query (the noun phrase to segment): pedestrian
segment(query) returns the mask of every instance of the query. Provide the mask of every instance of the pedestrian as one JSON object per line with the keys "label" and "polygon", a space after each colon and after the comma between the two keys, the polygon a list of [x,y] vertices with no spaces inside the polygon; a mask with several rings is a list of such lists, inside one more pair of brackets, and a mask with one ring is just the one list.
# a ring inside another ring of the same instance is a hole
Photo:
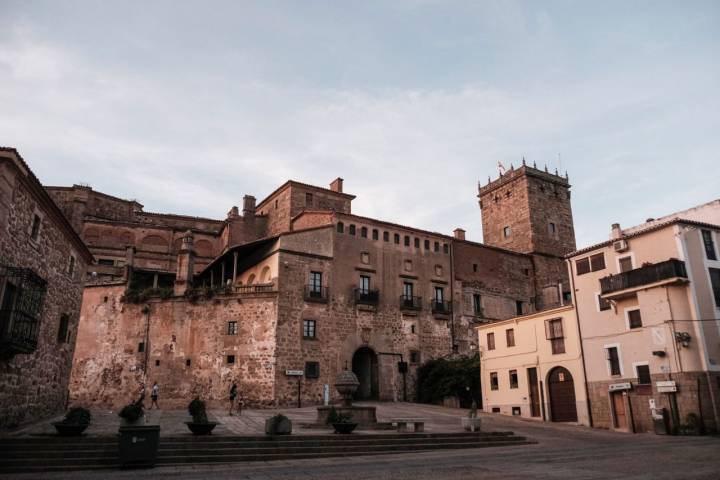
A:
{"label": "pedestrian", "polygon": [[229,401],[230,399],[229,405],[230,403],[229,410],[229,415],[232,416],[233,414],[233,406],[238,393],[238,389],[236,384],[234,381],[229,392]]}
{"label": "pedestrian", "polygon": [[151,404],[150,409],[154,408],[153,407],[153,406],[157,409],[159,409],[158,401],[159,389],[157,382],[154,382],[151,392]]}
{"label": "pedestrian", "polygon": [[239,388],[238,390],[237,399],[237,403],[238,415],[240,416],[242,412],[242,409],[244,405],[244,397],[242,392]]}

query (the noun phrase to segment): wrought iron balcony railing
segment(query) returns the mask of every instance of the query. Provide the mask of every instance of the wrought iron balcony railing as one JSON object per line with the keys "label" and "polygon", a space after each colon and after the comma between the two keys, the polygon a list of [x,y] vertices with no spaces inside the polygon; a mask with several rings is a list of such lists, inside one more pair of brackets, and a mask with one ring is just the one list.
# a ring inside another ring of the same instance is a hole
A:
{"label": "wrought iron balcony railing", "polygon": [[306,285],[304,291],[304,298],[306,301],[323,302],[328,302],[328,287],[319,286],[315,285]]}
{"label": "wrought iron balcony railing", "polygon": [[615,275],[611,275],[600,279],[601,293],[603,295],[624,290],[643,286],[673,278],[687,278],[687,274],[685,264],[682,260],[671,259],[666,261],[641,267]]}
{"label": "wrought iron balcony railing", "polygon": [[400,308],[410,310],[422,310],[422,297],[416,296],[400,295]]}
{"label": "wrought iron balcony railing", "polygon": [[450,301],[441,301],[434,298],[431,302],[431,310],[433,314],[449,314],[452,310],[452,306]]}
{"label": "wrought iron balcony railing", "polygon": [[379,290],[371,290],[358,288],[354,288],[354,298],[356,304],[373,305],[377,305],[379,302]]}
{"label": "wrought iron balcony railing", "polygon": [[235,293],[240,294],[245,294],[268,293],[272,293],[276,291],[274,284],[270,283],[270,284],[244,285],[239,285],[234,287]]}

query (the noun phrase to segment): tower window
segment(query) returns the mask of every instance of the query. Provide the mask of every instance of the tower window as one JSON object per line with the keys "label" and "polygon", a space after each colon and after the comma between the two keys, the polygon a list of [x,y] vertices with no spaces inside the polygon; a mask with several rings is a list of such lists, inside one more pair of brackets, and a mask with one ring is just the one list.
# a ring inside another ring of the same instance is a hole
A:
{"label": "tower window", "polygon": [[367,227],[363,227],[365,226],[361,227],[361,237],[363,238],[367,238],[368,234],[368,230]]}
{"label": "tower window", "polygon": [[404,235],[404,246],[410,247],[410,237],[406,235],[405,237]]}
{"label": "tower window", "polygon": [[507,226],[503,228],[503,237],[505,238],[509,238],[511,235],[511,228],[508,226]]}
{"label": "tower window", "polygon": [[400,235],[396,233],[394,235],[394,243],[396,244],[400,244]]}
{"label": "tower window", "polygon": [[434,242],[434,250],[435,252],[439,252],[440,250],[440,246],[439,242]]}
{"label": "tower window", "polygon": [[337,232],[340,233],[344,233],[344,223],[342,222],[338,222],[337,225]]}
{"label": "tower window", "polygon": [[311,193],[306,193],[305,198],[306,207],[312,207],[313,205],[313,194]]}
{"label": "tower window", "polygon": [[425,250],[430,250],[430,241],[426,239],[424,242],[424,246]]}
{"label": "tower window", "polygon": [[477,264],[473,264],[473,272],[477,272],[478,270],[478,266]]}
{"label": "tower window", "polygon": [[415,238],[414,241],[414,247],[416,248],[420,248],[420,240],[419,238]]}
{"label": "tower window", "polygon": [[556,228],[556,224],[552,222],[549,222],[548,225],[548,233],[552,236],[554,236],[557,232]]}
{"label": "tower window", "polygon": [[389,232],[385,231],[383,233],[383,241],[388,242],[389,242]]}
{"label": "tower window", "polygon": [[373,229],[372,232],[372,239],[374,240],[378,240],[379,238],[379,233],[377,229]]}
{"label": "tower window", "polygon": [[351,235],[355,235],[356,233],[356,228],[354,224],[351,224],[349,227],[349,234]]}

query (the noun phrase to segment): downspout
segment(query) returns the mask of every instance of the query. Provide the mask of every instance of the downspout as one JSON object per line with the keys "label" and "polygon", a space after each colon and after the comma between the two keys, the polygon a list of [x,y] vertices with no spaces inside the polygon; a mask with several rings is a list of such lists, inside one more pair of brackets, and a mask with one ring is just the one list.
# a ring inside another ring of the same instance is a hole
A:
{"label": "downspout", "polygon": [[142,391],[142,395],[144,398],[148,375],[147,368],[148,370],[149,350],[150,347],[149,342],[150,320],[150,307],[147,303],[142,309],[142,313],[144,313],[146,318],[145,339],[144,357],[143,374]]}
{"label": "downspout", "polygon": [[574,279],[574,272],[572,266],[572,262],[568,259],[566,260],[570,274],[570,278],[573,300],[579,339],[580,352],[584,378],[584,386],[586,397],[586,402],[588,413],[589,426],[592,428],[594,425],[591,407],[591,404],[588,386],[588,381],[583,344],[583,339],[579,317],[579,311]]}
{"label": "downspout", "polygon": [[451,353],[455,352],[455,313],[454,282],[454,240],[450,240],[450,297],[453,303],[452,307],[451,316]]}

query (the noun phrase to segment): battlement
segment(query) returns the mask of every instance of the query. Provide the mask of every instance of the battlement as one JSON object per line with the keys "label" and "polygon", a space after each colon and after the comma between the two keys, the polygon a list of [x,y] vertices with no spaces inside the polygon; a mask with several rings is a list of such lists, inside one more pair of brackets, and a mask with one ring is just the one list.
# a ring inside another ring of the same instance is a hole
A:
{"label": "battlement", "polygon": [[554,173],[549,172],[546,165],[544,171],[537,168],[535,164],[531,167],[527,165],[524,159],[522,165],[516,169],[511,165],[510,169],[505,173],[500,175],[497,179],[492,180],[489,176],[487,185],[478,184],[478,197],[484,196],[505,185],[515,180],[524,176],[534,177],[568,188],[570,187],[569,178],[566,171],[565,177],[558,173],[557,168]]}

